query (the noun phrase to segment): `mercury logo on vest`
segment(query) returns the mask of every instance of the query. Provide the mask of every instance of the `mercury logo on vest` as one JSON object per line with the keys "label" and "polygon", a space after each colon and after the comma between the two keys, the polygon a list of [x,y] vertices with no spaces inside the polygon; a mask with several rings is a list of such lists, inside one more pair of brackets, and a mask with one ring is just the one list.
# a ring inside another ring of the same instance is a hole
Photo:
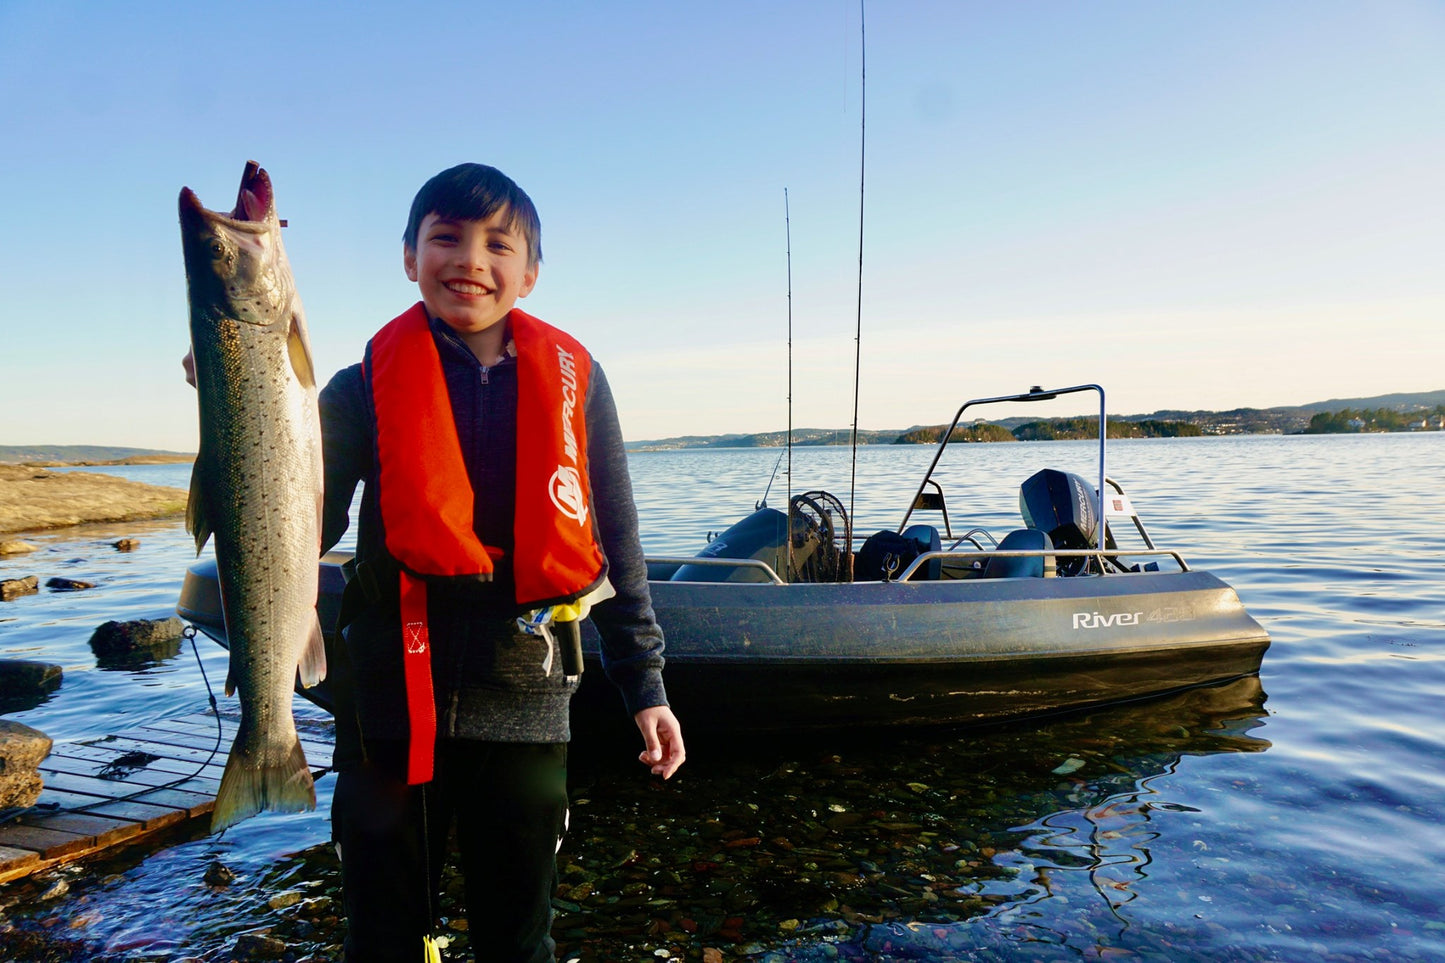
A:
{"label": "mercury logo on vest", "polygon": [[577,468],[559,465],[549,481],[548,489],[552,502],[563,515],[576,521],[581,525],[586,524],[588,513],[584,491]]}
{"label": "mercury logo on vest", "polygon": [[573,464],[569,466],[559,465],[549,481],[548,489],[552,502],[563,515],[576,521],[581,525],[586,523],[588,512],[585,492],[577,467],[577,443],[573,425],[577,400],[577,378],[574,355],[558,344],[557,355],[562,398],[561,417],[563,453]]}

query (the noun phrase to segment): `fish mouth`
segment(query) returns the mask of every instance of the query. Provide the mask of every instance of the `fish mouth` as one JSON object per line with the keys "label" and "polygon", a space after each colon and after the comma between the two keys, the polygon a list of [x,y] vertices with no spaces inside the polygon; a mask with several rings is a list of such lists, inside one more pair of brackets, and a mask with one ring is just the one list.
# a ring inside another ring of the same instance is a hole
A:
{"label": "fish mouth", "polygon": [[251,222],[262,222],[274,213],[274,196],[269,175],[257,162],[248,159],[238,192],[237,203],[231,214],[232,220]]}
{"label": "fish mouth", "polygon": [[256,161],[247,161],[238,192],[236,204],[233,210],[226,214],[207,209],[189,187],[182,187],[179,204],[182,221],[204,221],[224,225],[236,230],[257,234],[266,232],[275,219],[274,194],[269,175]]}

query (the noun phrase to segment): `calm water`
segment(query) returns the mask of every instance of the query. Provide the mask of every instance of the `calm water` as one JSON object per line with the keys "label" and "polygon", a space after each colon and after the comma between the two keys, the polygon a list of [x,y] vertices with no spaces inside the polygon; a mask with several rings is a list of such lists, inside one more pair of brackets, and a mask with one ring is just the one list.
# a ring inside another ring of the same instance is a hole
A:
{"label": "calm water", "polygon": [[[1445,819],[1445,560],[1438,528],[1445,515],[1445,433],[1346,437],[1248,437],[1115,442],[1108,472],[1129,491],[1156,541],[1229,581],[1274,638],[1258,681],[1163,701],[1001,729],[877,736],[841,732],[820,742],[696,747],[684,772],[659,792],[634,772],[626,754],[578,767],[573,835],[563,849],[561,941],[570,954],[602,959],[700,958],[703,946],[722,947],[726,959],[1034,959],[1445,960],[1445,842],[1439,828]],[[65,666],[65,684],[47,703],[14,716],[63,742],[205,708],[205,692],[190,650],[145,667],[99,667],[86,642],[100,621],[168,615],[192,549],[177,522],[27,535],[40,552],[0,561],[0,577],[64,575],[100,583],[87,593],[43,593],[0,605],[0,657],[45,659]],[[48,917],[115,959],[218,959],[237,933],[267,926],[269,892],[312,885],[304,864],[282,858],[327,839],[328,777],[319,813],[252,818],[219,839],[199,838],[71,877],[71,894],[40,911],[33,887],[0,886],[0,904],[11,917]],[[777,451],[637,453],[630,459],[648,551],[689,554],[762,497]],[[1091,444],[958,445],[943,474],[953,516],[1000,531],[1017,526],[1017,484],[1039,466],[1093,473]],[[859,453],[858,531],[895,526],[933,449],[880,447]],[[794,453],[794,491],[825,487],[848,501],[847,451],[805,448]],[[184,488],[187,466],[117,468],[115,474]],[[238,886],[216,893],[199,879],[214,858],[241,874]],[[224,654],[202,647],[212,685],[224,677]],[[119,554],[108,543],[123,533],[141,538],[139,552]],[[787,480],[778,476],[769,503],[783,505]]]}

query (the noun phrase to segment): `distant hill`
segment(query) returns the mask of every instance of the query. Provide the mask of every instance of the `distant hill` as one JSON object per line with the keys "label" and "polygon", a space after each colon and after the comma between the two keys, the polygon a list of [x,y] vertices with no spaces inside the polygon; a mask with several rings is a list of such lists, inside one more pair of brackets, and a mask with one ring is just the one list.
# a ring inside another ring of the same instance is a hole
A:
{"label": "distant hill", "polygon": [[[781,448],[787,444],[787,431],[777,431],[749,434],[729,434],[710,436],[680,436],[671,438],[625,443],[628,450],[660,451],[665,450],[711,448]],[[803,428],[793,430],[793,443],[794,447],[845,445],[850,444],[850,429],[821,429]],[[903,430],[859,430],[859,444],[892,444],[902,434]]]}
{"label": "distant hill", "polygon": [[1339,411],[1345,409],[1382,408],[1405,412],[1445,405],[1445,389],[1435,391],[1406,393],[1396,393],[1365,398],[1345,399],[1336,399],[1299,406],[1301,411],[1311,414]]}
{"label": "distant hill", "polygon": [[[1432,391],[1395,393],[1365,398],[1339,399],[1265,409],[1241,408],[1224,411],[1162,410],[1145,414],[1109,415],[1110,422],[1137,422],[1137,429],[1111,428],[1110,437],[1154,437],[1197,434],[1302,433],[1308,429],[1313,415],[1347,410],[1386,409],[1404,413],[1429,412],[1445,406],[1445,389]],[[984,423],[1007,431],[983,431],[961,426],[954,440],[987,441],[1009,440],[1083,437],[1068,418],[1040,420],[1027,416],[1004,418]],[[783,447],[787,441],[786,431],[683,437],[629,442],[626,449],[642,451],[732,447]],[[917,426],[899,430],[860,431],[860,444],[936,443],[945,425]],[[849,445],[849,428],[835,429],[794,429],[793,446]],[[1053,431],[1031,425],[1054,425]],[[1022,435],[1018,429],[1029,427]]]}
{"label": "distant hill", "polygon": [[80,465],[136,464],[183,462],[192,460],[195,455],[162,450],[107,446],[79,445],[48,445],[18,446],[0,445],[0,464]]}

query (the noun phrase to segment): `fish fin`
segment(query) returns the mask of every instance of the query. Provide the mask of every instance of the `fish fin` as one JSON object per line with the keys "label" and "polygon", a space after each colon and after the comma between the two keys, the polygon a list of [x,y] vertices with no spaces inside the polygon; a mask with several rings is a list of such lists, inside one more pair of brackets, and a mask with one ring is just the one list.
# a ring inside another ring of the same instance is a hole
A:
{"label": "fish fin", "polygon": [[292,733],[290,746],[284,750],[284,760],[271,766],[246,766],[247,757],[237,750],[242,738],[239,733],[224,770],[212,813],[211,833],[219,832],[261,811],[300,812],[314,809],[316,801],[314,784],[299,738]]}
{"label": "fish fin", "polygon": [[303,314],[298,310],[293,313],[287,339],[288,354],[293,370],[302,386],[306,388],[316,388],[316,382],[313,361],[307,337]]}
{"label": "fish fin", "polygon": [[224,695],[228,697],[232,696],[236,690],[236,675],[234,669],[228,669],[227,677],[224,686]]}
{"label": "fish fin", "polygon": [[326,678],[327,664],[323,635],[318,616],[312,620],[309,639],[303,650],[298,666],[301,684],[305,688],[311,688]]}
{"label": "fish fin", "polygon": [[186,510],[186,531],[194,536],[197,556],[199,555],[212,534],[212,530],[205,514],[202,493],[204,486],[201,467],[203,463],[202,458],[198,455],[192,470]]}

